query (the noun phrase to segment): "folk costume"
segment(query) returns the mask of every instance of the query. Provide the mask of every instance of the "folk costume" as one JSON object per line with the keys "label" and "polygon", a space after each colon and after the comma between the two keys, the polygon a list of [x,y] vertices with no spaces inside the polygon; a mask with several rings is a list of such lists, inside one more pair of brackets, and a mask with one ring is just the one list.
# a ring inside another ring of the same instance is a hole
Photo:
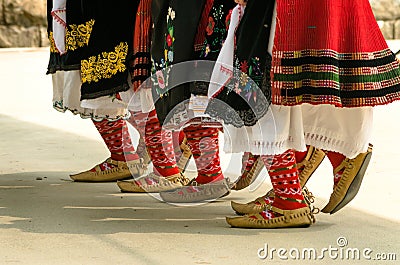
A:
{"label": "folk costume", "polygon": [[[99,132],[111,154],[110,158],[91,169],[71,176],[72,180],[93,182],[106,181],[113,181],[143,174],[145,167],[143,161],[147,154],[145,149],[141,148],[143,152],[135,152],[128,130],[125,119],[129,117],[126,100],[125,102],[120,95],[130,88],[129,81],[128,54],[132,52],[133,28],[135,24],[135,15],[138,8],[139,1],[124,1],[117,4],[110,4],[105,1],[48,1],[48,32],[51,48],[48,73],[52,74],[54,97],[53,104],[56,109],[63,112],[67,110],[84,118],[91,118],[96,128]],[[114,19],[110,19],[110,14],[120,14]],[[144,141],[140,141],[139,146],[143,146]],[[125,14],[120,15],[123,9]],[[123,31],[121,25],[125,25]]]}
{"label": "folk costume", "polygon": [[[315,222],[307,201],[307,196],[302,196],[301,185],[309,179],[300,179],[296,163],[307,156],[311,148],[324,149],[334,168],[334,190],[327,206],[321,211],[333,214],[344,207],[356,195],[370,158],[372,150],[369,144],[372,122],[372,106],[387,104],[399,99],[400,67],[393,54],[388,48],[373,15],[368,1],[335,1],[325,0],[316,5],[308,1],[283,0],[276,3],[276,16],[268,23],[260,22],[259,29],[273,24],[268,44],[271,60],[271,94],[264,94],[266,98],[271,95],[271,104],[267,113],[263,116],[253,109],[256,122],[254,126],[243,119],[243,124],[228,122],[227,130],[232,137],[226,140],[226,151],[234,152],[245,150],[261,156],[267,167],[274,191],[248,204],[254,209],[264,209],[256,213],[251,211],[243,217],[227,218],[228,223],[235,227],[252,227],[267,228],[291,226],[307,226]],[[250,92],[252,87],[246,87],[246,75],[227,75],[217,63],[216,70],[221,72],[220,76],[229,76],[232,86],[220,86],[218,90],[210,86],[211,98],[218,98],[226,89],[230,89],[229,93]],[[268,4],[255,1],[248,1],[244,15],[236,31],[236,38],[240,39],[241,27],[246,28],[246,15],[251,19],[260,9],[270,10]],[[240,44],[239,40],[236,44],[237,51],[230,64],[246,73],[249,61],[237,61]],[[256,52],[251,58],[261,58]],[[241,140],[245,132],[249,138]],[[254,24],[248,30],[254,31]],[[293,150],[304,151],[297,154]],[[275,155],[269,158],[264,154]],[[325,156],[318,153],[318,158]]]}
{"label": "folk costume", "polygon": [[[216,58],[227,30],[226,21],[233,3],[229,1],[208,1],[153,0],[152,13],[154,27],[151,51],[153,67],[153,97],[158,119],[163,127],[156,130],[174,129],[178,131],[183,129],[191,152],[195,160],[198,172],[198,177],[190,183],[189,188],[196,186],[195,193],[186,191],[186,189],[175,189],[171,192],[160,193],[163,199],[170,202],[188,202],[206,200],[210,195],[219,197],[229,192],[229,188],[222,174],[218,151],[218,128],[205,127],[198,122],[190,124],[185,124],[189,119],[187,112],[188,102],[195,88],[202,86],[202,93],[206,96],[207,85],[188,83],[174,87],[170,86],[178,78],[186,75],[173,67],[176,63],[186,62],[200,58],[207,59],[207,56]],[[165,191],[159,181],[144,177],[137,185],[145,186],[144,190],[159,191]],[[213,43],[209,42],[213,34]]]}

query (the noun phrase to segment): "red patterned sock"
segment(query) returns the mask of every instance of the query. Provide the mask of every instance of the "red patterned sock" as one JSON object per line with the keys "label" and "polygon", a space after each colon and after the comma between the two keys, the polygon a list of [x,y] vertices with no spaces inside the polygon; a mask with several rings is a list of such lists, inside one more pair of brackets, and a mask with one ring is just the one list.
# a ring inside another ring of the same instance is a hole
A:
{"label": "red patterned sock", "polygon": [[216,128],[203,127],[200,125],[192,125],[184,129],[185,134],[196,164],[198,175],[196,179],[197,183],[204,184],[209,183],[213,181],[220,180],[224,179],[222,172],[220,164],[219,151],[219,143],[218,134],[219,130]]}
{"label": "red patterned sock", "polygon": [[151,158],[153,163],[155,173],[165,177],[177,174],[179,174],[179,170],[176,164],[173,144],[172,143],[172,135],[171,131],[162,130],[162,128],[157,117],[155,110],[151,111],[147,118],[145,129],[145,141]]}
{"label": "red patterned sock", "polygon": [[140,156],[144,153],[146,149],[146,145],[144,140],[145,136],[145,128],[148,115],[148,113],[138,112],[132,112],[131,110],[131,116],[128,121],[138,132],[141,138],[138,144],[137,149],[137,153]]}
{"label": "red patterned sock", "polygon": [[[307,150],[303,152],[297,151],[295,151],[295,156],[297,164],[298,163],[302,162],[306,157],[308,150],[310,146],[308,144],[307,147],[306,145],[307,149]],[[303,169],[304,168],[298,168],[299,174],[300,174]]]}
{"label": "red patterned sock", "polygon": [[261,156],[257,155],[254,155],[250,152],[245,152],[243,156],[242,163],[242,175],[244,171],[245,172],[249,172],[258,158]]}
{"label": "red patterned sock", "polygon": [[92,120],[97,129],[102,137],[107,147],[111,154],[111,159],[118,161],[130,161],[139,159],[139,157],[136,153],[131,140],[126,122],[125,120],[119,119],[121,120],[112,121],[104,120],[99,122]]}
{"label": "red patterned sock", "polygon": [[[269,195],[266,196],[264,196],[263,199],[265,203],[266,204],[268,205],[273,203],[274,199],[275,198]],[[261,205],[261,204],[258,200],[254,203],[257,205]]]}
{"label": "red patterned sock", "polygon": [[293,150],[288,150],[281,155],[269,156],[262,156],[264,163],[269,166],[268,171],[272,184],[275,195],[274,201],[271,205],[284,210],[292,210],[300,208],[307,206],[304,198],[302,194],[302,189],[299,182],[298,171],[297,169],[295,155]]}
{"label": "red patterned sock", "polygon": [[307,150],[303,152],[299,151],[295,151],[295,156],[297,164],[298,163],[304,160],[307,154],[309,147],[310,146],[307,146]]}
{"label": "red patterned sock", "polygon": [[328,151],[327,154],[327,156],[333,167],[333,168],[337,168],[342,162],[346,157],[342,154],[336,152]]}
{"label": "red patterned sock", "polygon": [[179,161],[182,154],[180,146],[183,141],[185,137],[185,135],[183,131],[173,131],[172,133],[173,147],[174,145],[175,155],[176,162],[178,162]]}
{"label": "red patterned sock", "polygon": [[[327,154],[327,156],[333,168],[334,169],[338,167],[346,157],[342,154],[336,152],[328,151]],[[340,180],[343,174],[343,171],[338,171],[334,176],[334,186],[338,185],[337,184]]]}
{"label": "red patterned sock", "polygon": [[148,119],[149,113],[137,112],[131,112],[131,116],[129,120],[128,120],[132,125],[139,133],[141,135],[144,137],[145,133],[145,131],[146,123]]}

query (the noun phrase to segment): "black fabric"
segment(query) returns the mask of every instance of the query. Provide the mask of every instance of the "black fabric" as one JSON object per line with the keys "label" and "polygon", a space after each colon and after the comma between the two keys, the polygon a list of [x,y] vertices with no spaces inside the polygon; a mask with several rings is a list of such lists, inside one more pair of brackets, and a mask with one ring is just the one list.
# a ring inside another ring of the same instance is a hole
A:
{"label": "black fabric", "polygon": [[[227,0],[214,0],[213,6],[208,17],[208,23],[205,34],[205,41],[200,47],[196,47],[195,56],[196,60],[205,60],[210,62],[210,71],[207,71],[208,67],[201,70],[198,74],[200,76],[198,80],[210,80],[212,72],[211,64],[216,61],[227,35],[232,10],[236,5],[235,1]],[[190,89],[192,94],[197,95],[207,95],[209,82],[196,81],[192,83]]]}
{"label": "black fabric", "polygon": [[257,121],[267,113],[271,100],[271,84],[270,80],[271,62],[271,56],[268,52],[269,37],[271,28],[273,12],[275,1],[255,0],[249,0],[246,7],[243,17],[236,31],[236,46],[234,62],[234,76],[230,83],[217,95],[216,99],[211,100],[206,112],[213,117],[217,117],[224,120],[225,124],[230,124],[236,127],[249,126],[255,125]]}
{"label": "black fabric", "polygon": [[[122,43],[128,44],[128,51],[132,51],[133,37],[135,18],[139,0],[122,0],[116,1],[100,0],[84,1],[84,9],[92,10],[95,22],[88,46],[88,51],[83,59],[88,60],[94,57],[100,57],[105,53],[109,53],[114,52],[116,47]],[[125,71],[119,71],[111,77],[102,77],[97,81],[87,82],[83,82],[81,89],[81,99],[92,99],[97,97],[110,95],[119,92],[129,90],[128,80],[129,70],[129,53],[124,59]]]}
{"label": "black fabric", "polygon": [[[182,84],[174,87],[170,84],[180,83],[176,80],[186,79],[184,78],[189,75],[189,68],[176,70],[173,65],[178,63],[190,61],[195,59],[194,42],[197,31],[198,24],[201,16],[205,0],[187,1],[189,0],[153,0],[152,7],[152,20],[154,24],[154,28],[152,36],[152,42],[151,53],[153,62],[153,73],[164,69],[163,74],[163,78],[171,86],[161,87],[153,83],[153,97],[155,101],[155,106],[158,118],[163,125],[167,116],[171,116],[171,112],[175,108],[181,109],[178,105],[187,101],[190,97],[190,83]],[[168,25],[167,20],[169,8],[175,12],[175,17]],[[167,38],[172,28],[174,41],[172,45],[168,47]],[[173,52],[173,60],[165,60],[165,50]]]}
{"label": "black fabric", "polygon": [[[66,54],[61,55],[56,52],[51,52],[50,55],[47,74],[52,74],[57,71],[61,71],[80,70],[80,60],[84,57],[88,47],[80,47],[75,50],[68,50]],[[94,18],[94,10],[90,8],[91,4],[95,3],[95,0],[78,1],[74,0],[70,0],[66,2],[66,15],[67,29],[69,29],[71,25],[79,25],[84,24],[88,21]],[[51,12],[53,5],[53,0],[47,0],[47,29],[48,37],[53,31],[52,24],[53,20]]]}

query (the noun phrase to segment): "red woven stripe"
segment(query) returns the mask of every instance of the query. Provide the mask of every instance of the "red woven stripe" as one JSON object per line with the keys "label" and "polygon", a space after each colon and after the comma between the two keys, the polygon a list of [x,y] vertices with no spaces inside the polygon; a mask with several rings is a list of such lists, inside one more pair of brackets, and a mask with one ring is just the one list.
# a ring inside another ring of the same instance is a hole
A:
{"label": "red woven stripe", "polygon": [[203,9],[203,11],[199,24],[197,31],[197,34],[195,40],[194,47],[198,47],[202,45],[204,43],[205,39],[206,29],[208,25],[208,19],[209,15],[214,3],[214,0],[207,0]]}

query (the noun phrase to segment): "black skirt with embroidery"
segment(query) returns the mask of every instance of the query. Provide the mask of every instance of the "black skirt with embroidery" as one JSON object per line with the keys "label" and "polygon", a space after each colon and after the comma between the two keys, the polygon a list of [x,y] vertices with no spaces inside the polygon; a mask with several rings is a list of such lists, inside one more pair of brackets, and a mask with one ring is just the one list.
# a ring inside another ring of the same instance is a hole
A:
{"label": "black skirt with embroidery", "polygon": [[50,56],[48,66],[47,74],[53,74],[57,71],[61,71],[80,70],[80,60],[85,57],[87,47],[94,23],[94,10],[87,6],[91,1],[94,2],[94,0],[88,1],[66,1],[66,30],[65,43],[66,53],[61,56],[55,45],[53,35],[53,18],[51,13],[53,6],[53,0],[47,0],[47,32],[50,44]]}
{"label": "black skirt with embroidery", "polygon": [[94,24],[88,45],[87,52],[81,62],[81,78],[82,82],[81,93],[81,99],[91,99],[109,95],[128,90],[130,87],[128,83],[129,69],[129,56],[132,51],[134,28],[136,13],[140,0],[123,0],[117,1],[95,0],[91,0],[87,5],[94,13]]}
{"label": "black skirt with embroidery", "polygon": [[191,94],[198,95],[207,95],[207,89],[213,67],[213,63],[203,63],[207,61],[212,62],[216,60],[227,33],[230,11],[235,5],[234,1],[228,0],[202,0],[198,1],[176,0],[153,0],[152,11],[154,26],[151,49],[153,68],[153,96],[158,117],[161,124],[171,123],[172,119],[180,119],[179,123],[188,118],[188,105]]}
{"label": "black skirt with embroidery", "polygon": [[62,55],[57,50],[54,43],[52,24],[53,19],[51,14],[52,6],[52,1],[47,0],[48,34],[51,46],[50,49],[50,57],[48,67],[48,75],[60,70],[66,71],[71,70],[81,70],[81,99],[92,99],[104,96],[112,95],[119,92],[128,90],[130,87],[128,83],[129,69],[129,57],[133,50],[133,37],[136,14],[140,0],[124,0],[113,2],[102,0],[66,1],[66,32],[65,37],[66,53]]}
{"label": "black skirt with embroidery", "polygon": [[228,85],[218,94],[216,98],[211,100],[207,108],[206,113],[212,116],[223,120],[225,124],[229,124],[238,127],[255,125],[257,121],[267,113],[271,100],[271,80],[270,76],[272,56],[268,52],[268,47],[274,8],[275,1],[248,1],[244,14],[236,31],[236,43],[234,59],[234,70],[233,77]]}

